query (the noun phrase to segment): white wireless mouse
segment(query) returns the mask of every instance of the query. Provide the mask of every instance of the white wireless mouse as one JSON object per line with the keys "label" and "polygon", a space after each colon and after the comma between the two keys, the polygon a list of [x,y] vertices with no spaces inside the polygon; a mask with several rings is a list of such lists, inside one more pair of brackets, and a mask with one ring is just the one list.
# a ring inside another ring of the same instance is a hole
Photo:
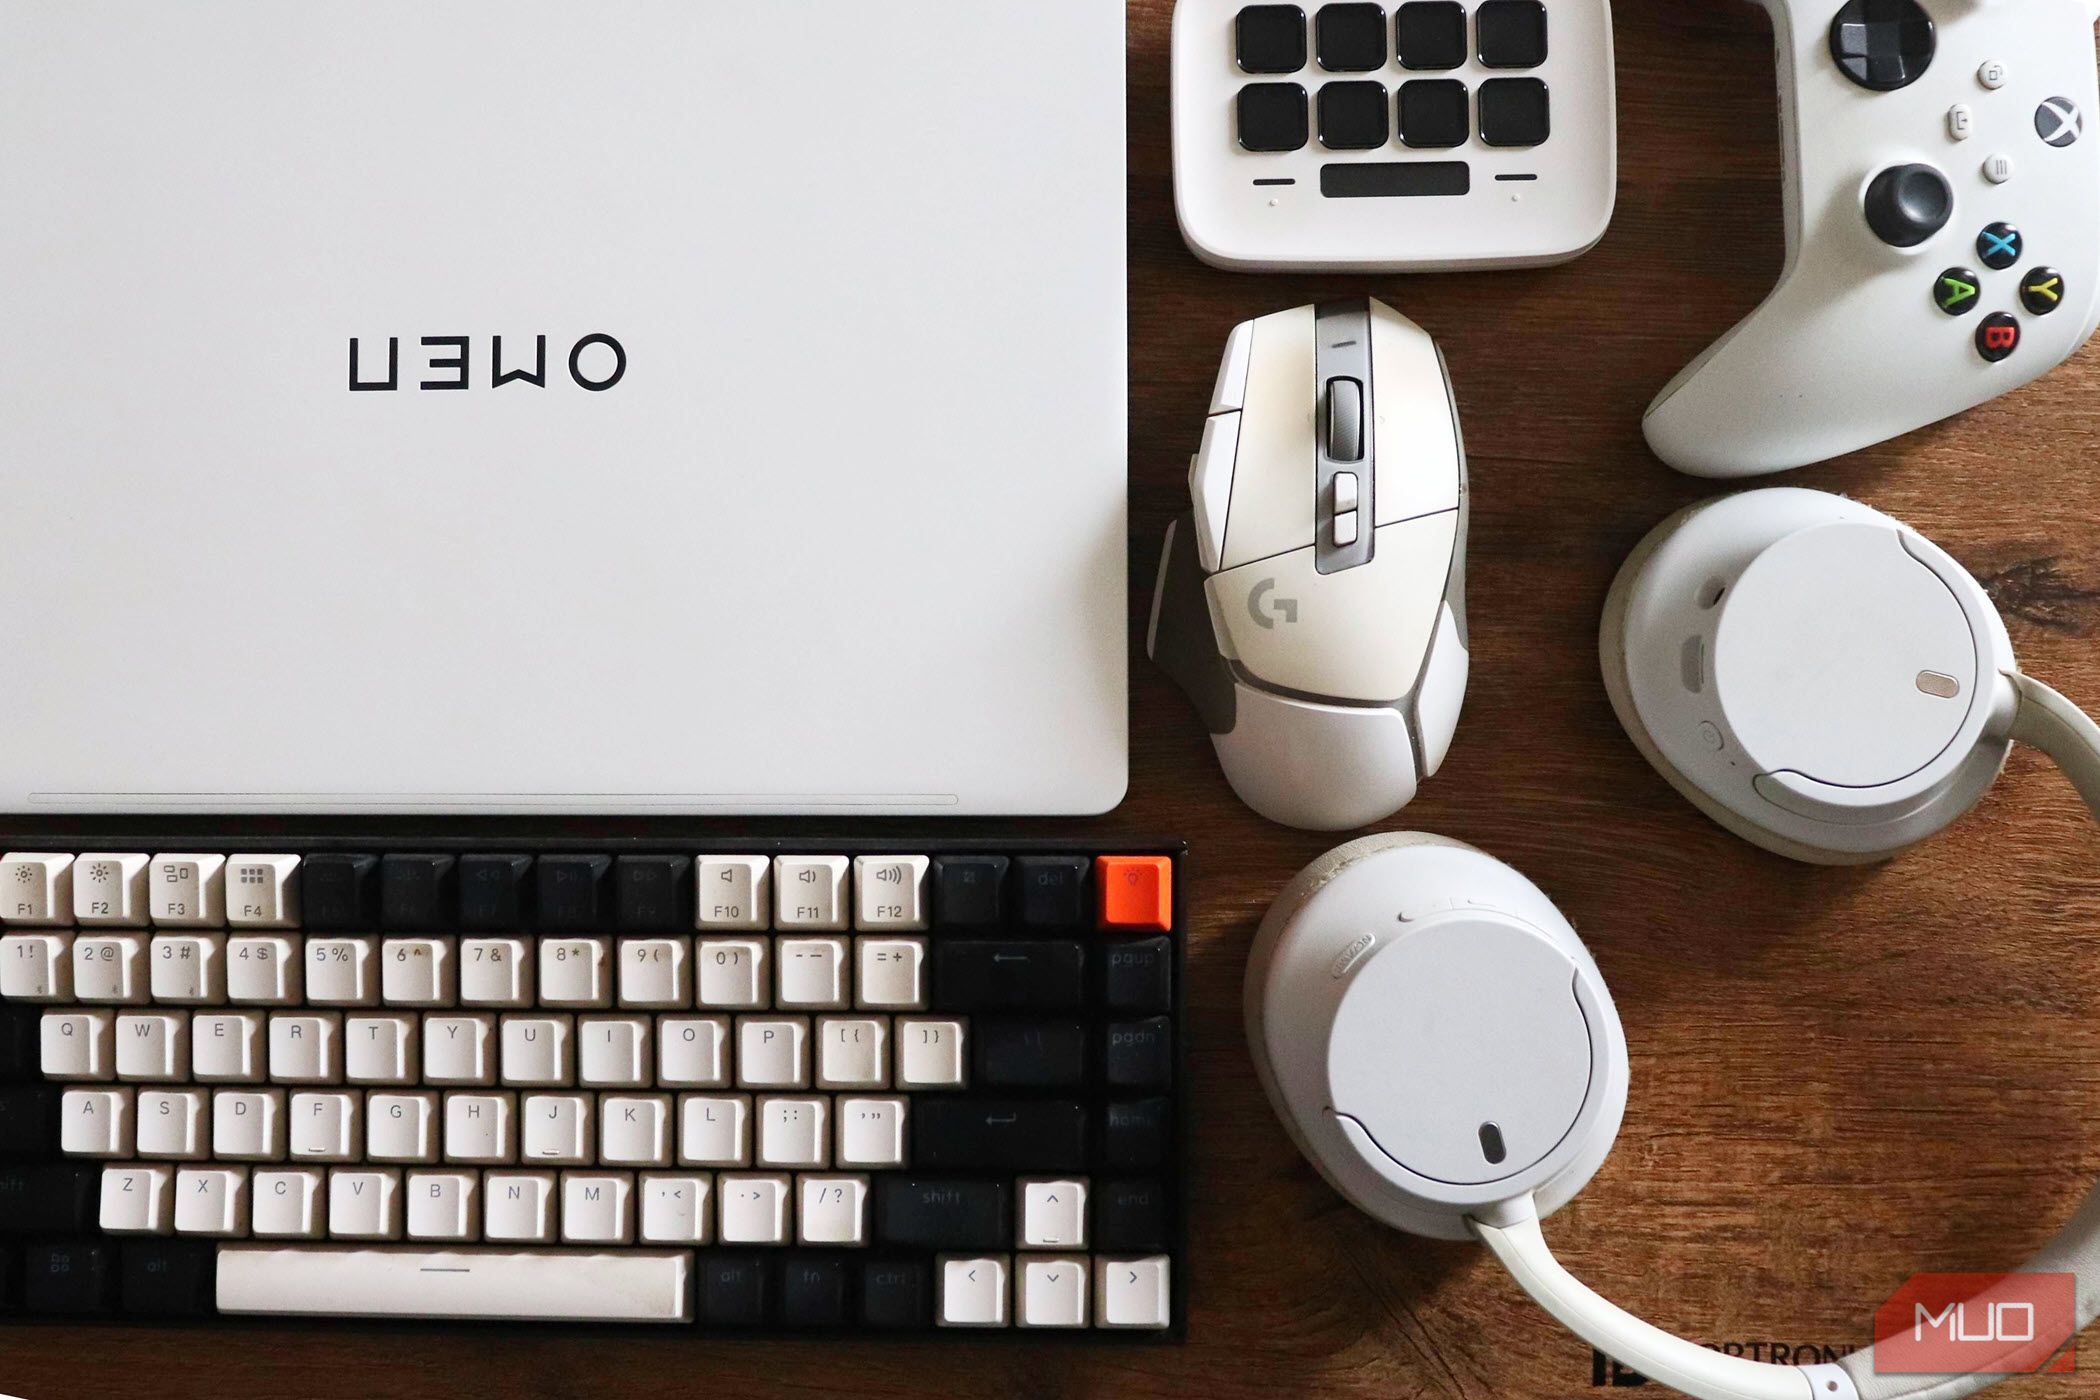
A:
{"label": "white wireless mouse", "polygon": [[1464,599],[1466,487],[1462,438],[1446,366],[1427,333],[1378,301],[1358,300],[1285,311],[1240,325],[1232,332],[1191,479],[1193,509],[1169,527],[1151,613],[1146,650],[1188,694],[1210,732],[1226,777],[1243,802],[1272,821],[1309,830],[1346,830],[1379,821],[1412,801],[1420,781],[1440,768],[1455,734],[1470,668]]}

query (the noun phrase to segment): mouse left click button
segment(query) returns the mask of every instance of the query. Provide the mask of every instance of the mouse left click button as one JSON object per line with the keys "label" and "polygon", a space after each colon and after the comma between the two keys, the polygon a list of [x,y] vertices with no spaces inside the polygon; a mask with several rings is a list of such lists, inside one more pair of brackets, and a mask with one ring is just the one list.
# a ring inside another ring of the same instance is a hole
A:
{"label": "mouse left click button", "polygon": [[1206,575],[1220,570],[1242,418],[1236,412],[1211,417],[1206,423],[1201,448],[1191,467],[1191,492],[1194,506],[1195,540],[1200,566]]}

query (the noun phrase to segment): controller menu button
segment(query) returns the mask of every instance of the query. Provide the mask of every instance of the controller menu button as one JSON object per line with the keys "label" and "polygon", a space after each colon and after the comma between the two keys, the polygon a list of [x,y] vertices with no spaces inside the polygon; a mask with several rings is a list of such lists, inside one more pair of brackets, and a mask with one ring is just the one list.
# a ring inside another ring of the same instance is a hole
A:
{"label": "controller menu button", "polygon": [[1975,338],[1976,348],[1984,360],[1994,363],[2005,360],[2017,349],[2021,338],[2020,324],[2011,314],[1999,312],[1991,314],[1979,324]]}
{"label": "controller menu button", "polygon": [[1978,256],[1989,269],[2006,270],[2018,263],[2024,251],[2023,235],[2016,226],[2003,222],[1994,222],[1984,228],[1977,238],[1976,247]]}
{"label": "controller menu button", "polygon": [[2052,267],[2043,266],[2030,270],[2023,278],[2020,285],[2021,302],[2027,311],[2036,316],[2048,315],[2062,306],[2065,290],[2062,274]]}
{"label": "controller menu button", "polygon": [[1847,0],[1834,18],[1829,35],[1830,51],[1840,70],[1854,83],[1874,91],[1894,91],[1907,86],[1924,75],[1937,49],[1934,22],[1914,0]]}
{"label": "controller menu button", "polygon": [[1980,301],[1980,275],[1973,270],[1962,267],[1952,267],[1943,271],[1935,282],[1933,296],[1938,309],[1950,316],[1964,316],[1976,310]]}

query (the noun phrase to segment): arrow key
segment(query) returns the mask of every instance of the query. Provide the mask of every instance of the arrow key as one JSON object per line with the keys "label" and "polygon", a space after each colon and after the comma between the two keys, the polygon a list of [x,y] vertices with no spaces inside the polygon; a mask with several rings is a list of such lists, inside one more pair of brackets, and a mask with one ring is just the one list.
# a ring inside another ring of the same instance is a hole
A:
{"label": "arrow key", "polygon": [[1088,1183],[1084,1178],[1057,1177],[1053,1178],[1021,1178],[1017,1183],[1017,1195],[1021,1204],[1018,1246],[1023,1249],[1083,1249],[1087,1247],[1086,1229]]}
{"label": "arrow key", "polygon": [[1080,1256],[1035,1256],[1024,1259],[1017,1283],[1017,1326],[1033,1328],[1074,1328],[1087,1326],[1090,1263]]}
{"label": "arrow key", "polygon": [[1010,1266],[1008,1256],[948,1256],[939,1257],[940,1294],[937,1321],[939,1326],[957,1328],[994,1328],[1010,1326],[1008,1315],[1008,1275]]}
{"label": "arrow key", "polygon": [[1125,1329],[1164,1329],[1171,1323],[1171,1290],[1170,1259],[1164,1255],[1131,1258],[1100,1257],[1095,1260],[1094,1295],[1094,1321],[1095,1327]]}

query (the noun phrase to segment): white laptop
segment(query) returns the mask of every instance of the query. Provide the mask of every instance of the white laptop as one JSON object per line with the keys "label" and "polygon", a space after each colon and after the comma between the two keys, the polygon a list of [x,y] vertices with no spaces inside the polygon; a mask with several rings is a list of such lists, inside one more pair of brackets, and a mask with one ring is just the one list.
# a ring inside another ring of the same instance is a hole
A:
{"label": "white laptop", "polygon": [[1111,808],[1127,782],[1124,0],[0,0],[0,810],[1072,814]]}

